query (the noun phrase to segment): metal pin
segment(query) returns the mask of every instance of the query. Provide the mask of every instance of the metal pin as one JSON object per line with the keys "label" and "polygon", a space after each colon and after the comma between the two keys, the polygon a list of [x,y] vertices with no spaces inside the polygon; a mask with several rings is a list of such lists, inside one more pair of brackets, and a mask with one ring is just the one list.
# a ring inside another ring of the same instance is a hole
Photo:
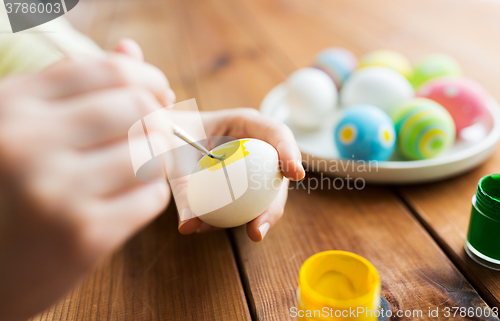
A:
{"label": "metal pin", "polygon": [[224,160],[225,156],[225,154],[221,155],[215,155],[210,152],[210,151],[200,144],[193,139],[178,126],[177,125],[173,125],[173,130],[175,135],[183,140],[187,143],[192,146],[198,150],[203,154],[211,158],[220,160]]}

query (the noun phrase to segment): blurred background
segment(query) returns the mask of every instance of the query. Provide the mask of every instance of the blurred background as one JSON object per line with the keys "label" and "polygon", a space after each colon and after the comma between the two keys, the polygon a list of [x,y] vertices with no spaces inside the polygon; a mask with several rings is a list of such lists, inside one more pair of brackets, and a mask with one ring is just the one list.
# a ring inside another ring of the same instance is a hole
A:
{"label": "blurred background", "polygon": [[426,55],[437,52],[449,54],[460,62],[466,75],[478,81],[499,100],[500,84],[496,79],[500,72],[500,2],[496,1],[449,0],[436,1],[386,0],[381,1],[359,0],[238,0],[83,0],[67,16],[79,30],[88,35],[104,48],[109,49],[123,36],[134,38],[143,48],[146,60],[162,69],[169,79],[179,101],[195,97],[201,109],[206,110],[244,106],[258,107],[265,94],[297,68],[308,66],[316,52],[328,47],[337,46],[348,48],[359,57],[375,49],[394,49],[406,55],[413,63]]}

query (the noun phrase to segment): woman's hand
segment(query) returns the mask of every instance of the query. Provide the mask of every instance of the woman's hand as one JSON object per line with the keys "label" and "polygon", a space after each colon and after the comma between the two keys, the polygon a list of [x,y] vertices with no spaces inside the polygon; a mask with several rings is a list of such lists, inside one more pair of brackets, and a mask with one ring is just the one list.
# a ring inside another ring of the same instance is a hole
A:
{"label": "woman's hand", "polygon": [[[263,115],[254,109],[239,108],[229,110],[201,113],[207,136],[228,136],[238,138],[256,138],[271,144],[278,152],[282,168],[282,172],[285,177],[281,190],[271,205],[259,216],[247,224],[247,234],[254,242],[262,241],[268,230],[282,217],[287,197],[288,187],[288,179],[296,181],[300,180],[306,175],[301,162],[301,155],[291,130],[285,125]],[[179,212],[183,213],[182,217],[192,216],[184,213],[190,209],[187,199],[187,177],[186,181],[178,180],[172,186]],[[183,234],[190,234],[194,232],[206,232],[217,229],[195,217],[184,221],[179,221],[179,231]]]}
{"label": "woman's hand", "polygon": [[25,319],[48,307],[69,290],[92,267],[159,214],[169,202],[170,192],[163,176],[163,184],[144,184],[135,178],[130,159],[128,140],[128,129],[134,122],[157,109],[172,103],[174,98],[166,78],[158,69],[141,61],[133,43],[123,43],[117,52],[102,58],[78,57],[64,60],[37,74],[6,79],[0,85],[0,320]]}

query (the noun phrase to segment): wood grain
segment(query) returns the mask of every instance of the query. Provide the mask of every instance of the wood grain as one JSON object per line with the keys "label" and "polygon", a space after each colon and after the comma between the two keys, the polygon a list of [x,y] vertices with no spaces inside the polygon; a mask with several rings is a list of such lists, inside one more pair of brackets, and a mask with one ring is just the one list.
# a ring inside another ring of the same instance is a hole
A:
{"label": "wood grain", "polygon": [[[379,187],[355,193],[333,192],[324,192],[308,194],[294,190],[288,203],[285,217],[260,246],[246,241],[242,228],[235,233],[248,296],[251,302],[253,315],[258,319],[271,320],[287,320],[288,309],[296,304],[295,297],[298,270],[302,262],[309,256],[321,250],[342,249],[358,253],[372,261],[379,270],[384,281],[383,292],[394,309],[427,311],[428,307],[473,307],[485,304],[413,217],[391,194],[391,190]],[[264,47],[272,42],[295,67],[307,66],[316,51],[329,46],[346,46],[358,54],[385,47],[400,50],[407,54],[409,50],[419,49],[409,55],[414,61],[418,57],[442,48],[433,49],[433,43],[424,42],[425,36],[415,31],[416,26],[404,27],[404,23],[413,13],[406,1],[399,5],[391,1],[392,15],[398,14],[401,25],[392,25],[386,14],[382,20],[372,11],[385,12],[380,3],[360,1],[313,2],[311,6],[300,1],[244,1],[245,10],[237,10],[236,5],[228,1],[227,6],[233,8],[234,15],[243,22],[245,32]],[[276,66],[285,66],[276,62]],[[346,199],[346,205],[340,199]]]}
{"label": "wood grain", "polygon": [[216,320],[221,316],[226,316],[230,320],[250,320],[249,314],[231,248],[225,231],[206,235],[182,236],[177,232],[176,210],[173,203],[167,211],[148,227],[128,242],[125,246],[85,279],[76,289],[54,307],[32,319],[37,321],[54,320]]}
{"label": "wood grain", "polygon": [[[65,298],[53,307],[32,319],[37,321],[50,320],[219,320],[221,315],[231,320],[251,320],[228,236],[224,231],[205,235],[181,236],[177,230],[177,217],[175,205],[171,204],[168,210],[149,226],[132,239],[121,249],[88,277]],[[136,38],[143,48],[146,60],[158,66],[169,78],[172,87],[181,101],[193,96],[191,82],[185,78],[190,72],[180,70],[176,62],[180,44],[176,39],[179,33],[174,3],[161,1],[92,1],[80,3],[74,10],[73,15],[85,14],[92,24],[83,23],[76,26],[88,34],[104,48],[111,49],[121,37]]]}
{"label": "wood grain", "polygon": [[[184,237],[177,234],[175,212],[173,206],[108,260],[60,303],[32,320],[87,320],[91,319],[178,320],[250,320],[250,311],[254,320],[289,320],[289,308],[296,306],[295,294],[299,268],[305,259],[320,251],[334,249],[352,251],[369,259],[377,267],[382,279],[382,293],[393,309],[422,311],[422,317],[405,319],[428,319],[427,310],[438,307],[444,320],[444,307],[486,307],[485,302],[454,265],[456,264],[490,304],[495,304],[500,292],[498,275],[471,263],[461,251],[471,200],[478,177],[493,170],[499,156],[498,152],[494,159],[480,169],[459,178],[435,184],[397,189],[370,186],[362,190],[316,190],[309,193],[302,187],[293,185],[283,219],[268,234],[261,244],[249,241],[243,228],[213,234]],[[500,28],[498,4],[470,1],[445,0],[439,1],[300,0],[149,0],[93,1],[79,3],[73,14],[84,11],[90,20],[81,21],[80,28],[108,50],[123,36],[134,37],[144,49],[146,60],[158,66],[168,77],[179,101],[195,97],[202,111],[245,106],[257,107],[267,92],[297,68],[307,66],[316,52],[330,46],[346,46],[359,56],[373,49],[388,48],[401,51],[414,61],[426,54],[438,51],[452,54],[461,62],[466,73],[478,79],[493,93],[499,93],[500,85],[493,76],[500,73],[500,66],[496,61],[500,48],[499,42],[491,41]],[[241,279],[251,308],[247,305]],[[323,179],[315,174],[309,174],[311,178]]]}
{"label": "wood grain", "polygon": [[[461,62],[465,74],[479,81],[496,99],[500,99],[500,84],[497,80],[500,70],[500,43],[491,40],[491,35],[499,33],[500,2],[479,3],[472,1],[461,1],[455,2],[441,1],[434,4],[435,10],[427,10],[413,2],[405,2],[404,7],[413,14],[407,18],[406,23],[417,43],[428,52],[432,50],[450,53]],[[450,179],[439,183],[399,188],[398,191],[433,236],[491,306],[500,307],[500,274],[478,265],[469,258],[463,249],[468,225],[471,206],[471,199],[480,178],[499,171],[500,153],[496,152],[490,160],[478,169],[454,179]],[[397,12],[392,5],[388,10],[377,10],[372,6],[364,9],[369,11],[371,16],[379,21],[386,21]],[[421,23],[425,19],[426,24]]]}
{"label": "wood grain", "polygon": [[397,200],[388,189],[379,187],[368,187],[362,191],[332,190],[315,191],[309,195],[306,190],[291,190],[284,217],[268,234],[262,244],[255,244],[247,241],[243,227],[234,232],[238,251],[238,258],[243,271],[247,290],[247,295],[252,303],[252,311],[257,320],[290,320],[290,308],[296,306],[297,277],[300,266],[308,257],[320,251],[331,250],[344,250],[356,253],[370,260],[378,270],[382,281],[382,294],[390,304],[395,314],[397,310],[422,311],[423,315],[414,319],[425,320],[432,320],[427,314],[430,309],[440,308],[440,320],[448,319],[443,316],[445,307],[486,307],[485,303],[415,219]]}
{"label": "wood grain", "polygon": [[500,308],[500,272],[488,269],[479,265],[469,258],[465,252],[464,247],[470,215],[472,197],[475,193],[475,189],[480,178],[486,175],[499,172],[500,153],[496,152],[494,156],[484,165],[473,171],[456,178],[433,184],[399,188],[398,191],[403,199],[413,208],[415,213],[437,241],[490,305]]}

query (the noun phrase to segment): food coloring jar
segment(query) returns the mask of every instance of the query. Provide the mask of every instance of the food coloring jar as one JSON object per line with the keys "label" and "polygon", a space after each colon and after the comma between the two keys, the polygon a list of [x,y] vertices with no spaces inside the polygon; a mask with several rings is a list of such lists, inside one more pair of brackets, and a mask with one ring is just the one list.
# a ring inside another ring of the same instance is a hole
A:
{"label": "food coloring jar", "polygon": [[376,320],[379,312],[381,283],[378,272],[370,262],[361,256],[346,251],[325,251],[314,255],[307,259],[302,266],[299,273],[299,286],[297,291],[298,305],[298,320],[306,321],[321,320]]}
{"label": "food coloring jar", "polygon": [[500,174],[495,174],[484,177],[479,181],[476,194],[472,199],[472,207],[465,249],[467,253],[473,260],[482,265],[496,270],[500,270]]}

